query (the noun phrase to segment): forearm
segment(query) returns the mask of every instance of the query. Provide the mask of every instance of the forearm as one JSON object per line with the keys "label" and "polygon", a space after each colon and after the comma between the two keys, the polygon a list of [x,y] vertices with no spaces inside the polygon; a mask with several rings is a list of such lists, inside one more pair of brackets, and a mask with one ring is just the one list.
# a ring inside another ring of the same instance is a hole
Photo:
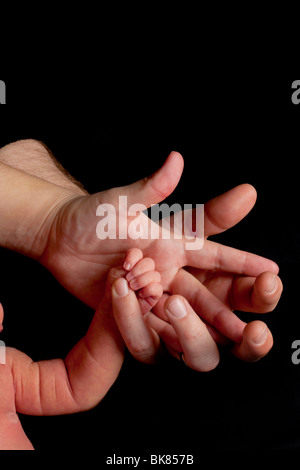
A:
{"label": "forearm", "polygon": [[32,139],[28,139],[11,143],[0,149],[0,162],[33,176],[35,176],[62,187],[78,193],[80,195],[87,194],[80,182],[70,175],[55,158],[49,149],[41,142]]}
{"label": "forearm", "polygon": [[107,316],[101,309],[96,317],[86,336],[76,344],[64,360],[58,359],[34,362],[25,354],[13,348],[6,348],[6,355],[7,363],[12,372],[14,381],[16,408],[19,413],[34,415],[54,415],[75,413],[93,408],[101,401],[118,376],[124,359],[124,345],[112,316]]}
{"label": "forearm", "polygon": [[40,257],[44,250],[47,242],[48,233],[52,218],[60,206],[68,200],[79,195],[72,191],[50,183],[44,180],[25,173],[0,162],[0,246],[19,252],[36,259]]}

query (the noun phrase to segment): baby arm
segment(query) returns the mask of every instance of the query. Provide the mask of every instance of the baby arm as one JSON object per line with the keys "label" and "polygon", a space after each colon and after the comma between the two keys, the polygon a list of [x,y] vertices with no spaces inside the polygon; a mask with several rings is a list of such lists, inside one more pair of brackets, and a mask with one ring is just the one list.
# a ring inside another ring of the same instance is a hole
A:
{"label": "baby arm", "polygon": [[[141,250],[133,249],[126,254],[124,264],[127,269],[120,266],[111,269],[107,281],[105,294],[96,311],[90,326],[85,336],[77,343],[64,360],[58,359],[34,362],[25,354],[15,349],[7,348],[6,355],[8,364],[12,370],[15,390],[16,409],[19,413],[38,415],[47,415],[72,413],[89,409],[97,405],[105,395],[116,379],[123,363],[125,345],[113,315],[112,310],[116,311],[116,319],[118,324],[124,310],[135,313],[139,311],[141,317],[154,306],[162,294],[162,287],[160,283],[160,275],[154,269],[154,262],[149,258],[143,258]],[[140,292],[136,294],[133,289]],[[126,273],[129,283],[125,278]],[[156,342],[155,333],[153,337]]]}

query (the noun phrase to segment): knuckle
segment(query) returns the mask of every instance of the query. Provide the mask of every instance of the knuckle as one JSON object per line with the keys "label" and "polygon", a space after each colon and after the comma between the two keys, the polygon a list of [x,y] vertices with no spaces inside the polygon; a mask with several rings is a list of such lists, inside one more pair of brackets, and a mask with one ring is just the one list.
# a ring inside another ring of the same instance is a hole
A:
{"label": "knuckle", "polygon": [[143,286],[149,286],[157,283],[158,284],[160,283],[161,279],[160,275],[158,272],[152,271],[148,271],[136,279],[139,280],[140,280],[140,285]]}
{"label": "knuckle", "polygon": [[132,248],[131,248],[127,251],[126,256],[126,257],[135,258],[140,257],[138,258],[142,257],[142,251],[138,248],[134,248],[136,247]]}
{"label": "knuckle", "polygon": [[148,257],[147,257],[145,258],[144,259],[144,263],[147,268],[153,270],[155,269],[155,263],[153,259]]}
{"label": "knuckle", "polygon": [[116,280],[121,277],[125,274],[125,270],[120,266],[115,266],[109,270],[108,277],[108,282],[111,284]]}
{"label": "knuckle", "polygon": [[154,264],[154,260],[153,262],[152,258],[144,258],[132,269],[134,270],[132,270],[135,277],[141,276],[145,272],[149,271],[154,270],[155,265]]}
{"label": "knuckle", "polygon": [[228,312],[229,311],[225,308],[222,308],[218,311],[217,311],[213,318],[212,324],[217,330],[222,329],[222,326],[224,322],[224,319],[227,318]]}
{"label": "knuckle", "polygon": [[150,287],[153,286],[153,289],[152,287],[151,292],[155,293],[158,296],[162,296],[163,292],[163,288],[162,284],[158,283],[154,283],[153,285],[150,285]]}
{"label": "knuckle", "polygon": [[190,346],[194,347],[200,343],[202,342],[203,338],[203,332],[202,332],[197,329],[185,329],[182,334],[183,336],[183,340],[189,343]]}
{"label": "knuckle", "polygon": [[142,179],[142,184],[145,186],[143,187],[150,186],[155,195],[159,198],[160,201],[166,198],[165,193],[160,190],[160,187],[158,187],[153,176],[149,176],[151,177],[146,177]]}

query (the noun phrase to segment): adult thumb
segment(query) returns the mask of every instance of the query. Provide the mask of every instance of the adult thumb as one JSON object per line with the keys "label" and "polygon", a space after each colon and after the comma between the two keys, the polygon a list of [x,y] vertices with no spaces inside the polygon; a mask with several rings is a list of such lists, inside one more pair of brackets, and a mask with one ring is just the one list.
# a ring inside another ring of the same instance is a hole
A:
{"label": "adult thumb", "polygon": [[179,152],[172,151],[165,161],[162,167],[150,176],[122,188],[123,194],[127,196],[127,201],[128,205],[139,203],[144,205],[148,208],[152,204],[156,204],[162,201],[172,193],[177,185],[181,177],[184,165],[183,158]]}

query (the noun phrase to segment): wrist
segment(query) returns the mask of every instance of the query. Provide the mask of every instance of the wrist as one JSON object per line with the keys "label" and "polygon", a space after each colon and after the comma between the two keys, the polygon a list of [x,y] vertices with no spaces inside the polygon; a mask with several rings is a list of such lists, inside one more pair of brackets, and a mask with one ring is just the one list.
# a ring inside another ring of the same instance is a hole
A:
{"label": "wrist", "polygon": [[83,197],[81,195],[75,192],[57,187],[52,193],[44,202],[41,213],[37,214],[36,223],[29,232],[29,240],[22,243],[16,250],[35,259],[40,261],[47,248],[49,241],[51,232],[53,233],[54,221],[57,228],[59,229],[59,220],[60,216],[59,214],[63,212],[63,208],[75,199]]}
{"label": "wrist", "polygon": [[52,221],[62,205],[71,199],[80,197],[77,193],[48,182],[39,178],[27,174],[0,163],[0,246],[19,252],[33,258],[37,259],[41,256],[46,245]]}

